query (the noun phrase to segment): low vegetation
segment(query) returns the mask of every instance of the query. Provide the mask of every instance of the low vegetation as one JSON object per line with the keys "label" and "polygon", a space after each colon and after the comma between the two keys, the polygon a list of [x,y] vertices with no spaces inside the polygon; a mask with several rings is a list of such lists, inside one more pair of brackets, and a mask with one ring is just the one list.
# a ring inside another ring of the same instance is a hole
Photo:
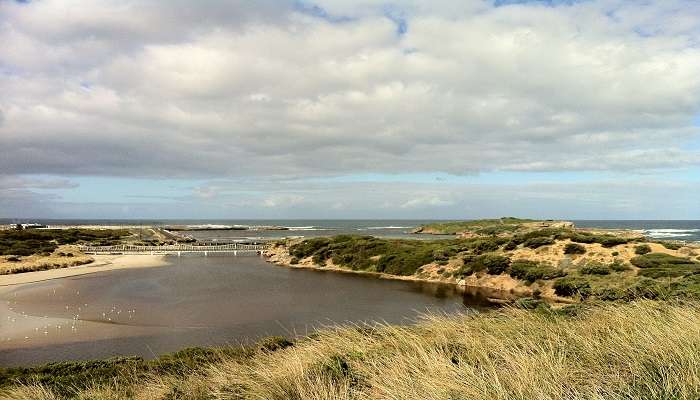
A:
{"label": "low vegetation", "polygon": [[421,266],[435,261],[446,260],[460,252],[472,249],[478,252],[482,252],[484,247],[488,247],[492,244],[480,241],[443,240],[437,241],[400,240],[384,239],[368,236],[355,236],[343,235],[330,238],[319,238],[309,239],[289,247],[289,254],[296,259],[311,257],[314,263],[324,265],[329,261],[336,265],[355,270],[386,273],[396,275],[413,275]]}
{"label": "low vegetation", "polygon": [[696,288],[696,274],[700,275],[697,252],[690,248],[683,250],[690,256],[673,255],[659,252],[668,250],[667,246],[662,247],[637,236],[577,230],[564,227],[547,227],[509,235],[433,240],[408,240],[384,239],[367,236],[342,236],[304,240],[290,246],[291,264],[310,263],[356,270],[455,282],[474,276],[508,276],[521,282],[520,293],[544,293],[587,300],[628,301],[639,298],[668,298],[672,297],[697,298],[700,288]]}
{"label": "low vegetation", "polygon": [[122,237],[129,235],[128,230],[70,229],[37,229],[15,230],[0,230],[0,255],[24,256],[28,256],[36,254],[49,255],[61,245],[84,243],[93,243],[101,245],[108,245],[117,244]]}
{"label": "low vegetation", "polygon": [[537,222],[536,220],[515,218],[513,217],[505,217],[497,219],[485,219],[461,221],[457,221],[441,222],[426,224],[416,229],[415,233],[451,234],[456,234],[461,232],[470,231],[478,234],[487,235],[496,235],[504,233],[512,233],[518,230],[525,223]]}
{"label": "low vegetation", "polygon": [[700,273],[700,263],[695,262],[685,257],[679,257],[670,255],[663,253],[649,253],[644,255],[635,257],[630,260],[633,266],[640,268],[639,275],[652,278],[675,277],[681,277]]}
{"label": "low vegetation", "polygon": [[[473,315],[429,317],[415,326],[367,326],[330,329],[273,349],[198,350],[166,360],[149,361],[124,359],[102,362],[71,363],[4,373],[2,399],[60,400],[67,398],[92,399],[392,399],[620,399],[695,399],[700,397],[700,337],[700,308],[696,303],[681,304],[644,301],[631,304],[586,307],[574,306],[555,312],[536,300],[527,300],[521,307]],[[586,289],[575,281],[562,279],[561,287],[576,293]]]}
{"label": "low vegetation", "polygon": [[572,255],[576,255],[585,254],[587,249],[583,246],[579,244],[575,243],[567,243],[564,247],[564,254]]}
{"label": "low vegetation", "polygon": [[175,353],[164,355],[152,360],[145,360],[140,357],[117,357],[101,360],[77,361],[50,363],[34,367],[0,368],[0,391],[18,385],[23,386],[32,385],[50,389],[51,393],[59,397],[72,398],[92,387],[113,385],[126,386],[133,382],[155,376],[176,375],[186,375],[218,362],[236,360],[243,361],[259,354],[278,350],[294,345],[288,339],[281,337],[268,337],[250,347],[187,348]]}
{"label": "low vegetation", "polygon": [[651,252],[652,251],[651,247],[647,244],[643,244],[635,246],[635,254],[639,255],[643,255]]}

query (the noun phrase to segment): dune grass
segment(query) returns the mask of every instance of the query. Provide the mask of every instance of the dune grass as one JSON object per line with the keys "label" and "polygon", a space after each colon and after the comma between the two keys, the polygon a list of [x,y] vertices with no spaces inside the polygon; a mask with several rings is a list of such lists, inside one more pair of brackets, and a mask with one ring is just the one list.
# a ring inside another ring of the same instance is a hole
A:
{"label": "dune grass", "polygon": [[[700,395],[700,309],[696,303],[646,302],[590,306],[573,314],[562,311],[509,309],[475,315],[430,317],[414,326],[349,327],[324,330],[308,338],[298,340],[293,346],[273,351],[258,351],[251,357],[225,357],[207,366],[173,374],[149,374],[136,380],[122,379],[110,384],[86,384],[74,397],[82,399],[135,398],[140,399],[524,399],[697,399]],[[7,389],[0,397],[8,399],[62,399],[60,395],[48,385],[30,384]]]}

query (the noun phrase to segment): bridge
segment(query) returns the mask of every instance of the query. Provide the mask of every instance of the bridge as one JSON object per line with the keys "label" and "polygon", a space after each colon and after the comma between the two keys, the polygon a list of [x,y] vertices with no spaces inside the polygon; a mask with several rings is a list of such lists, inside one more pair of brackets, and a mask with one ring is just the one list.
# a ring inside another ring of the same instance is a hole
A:
{"label": "bridge", "polygon": [[192,244],[180,244],[151,246],[129,245],[99,246],[80,246],[80,249],[83,253],[96,255],[101,254],[127,254],[132,255],[136,254],[161,255],[165,255],[200,254],[206,256],[210,253],[218,254],[223,253],[237,255],[259,255],[264,250],[270,246],[266,244],[252,244],[230,243],[228,244],[208,244],[204,245]]}

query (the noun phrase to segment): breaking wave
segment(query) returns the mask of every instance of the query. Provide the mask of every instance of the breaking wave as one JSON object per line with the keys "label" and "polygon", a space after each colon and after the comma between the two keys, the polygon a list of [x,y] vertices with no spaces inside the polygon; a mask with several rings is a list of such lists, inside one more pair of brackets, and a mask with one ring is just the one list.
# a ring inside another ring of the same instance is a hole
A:
{"label": "breaking wave", "polygon": [[644,233],[654,238],[684,237],[695,236],[700,230],[700,229],[648,229],[644,231]]}

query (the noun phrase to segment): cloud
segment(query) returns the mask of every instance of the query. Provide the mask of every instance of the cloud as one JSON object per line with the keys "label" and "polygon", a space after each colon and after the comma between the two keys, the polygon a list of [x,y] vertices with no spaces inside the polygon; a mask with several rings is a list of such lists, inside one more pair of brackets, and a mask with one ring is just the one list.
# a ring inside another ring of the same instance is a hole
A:
{"label": "cloud", "polygon": [[437,196],[421,196],[407,201],[400,205],[400,207],[405,209],[418,208],[429,208],[442,207],[455,204],[450,200],[443,199]]}
{"label": "cloud", "polygon": [[411,219],[446,219],[496,217],[507,215],[537,218],[595,219],[698,219],[697,181],[675,181],[656,176],[642,179],[603,179],[588,181],[557,182],[551,181],[512,183],[476,183],[354,182],[269,181],[263,180],[245,182],[217,180],[210,183],[218,189],[215,199],[203,199],[193,194],[170,198],[146,197],[125,203],[87,198],[79,202],[63,200],[55,195],[40,194],[30,189],[0,189],[0,217],[129,218],[163,219],[172,218],[193,218],[236,219],[269,218],[336,219],[340,218]]}
{"label": "cloud", "polygon": [[304,203],[306,199],[304,196],[296,195],[275,195],[264,199],[262,203],[263,206],[269,208],[274,208],[285,207],[283,208],[293,207]]}
{"label": "cloud", "polygon": [[4,175],[0,174],[0,188],[3,189],[72,189],[78,187],[78,184],[67,179],[59,178],[32,178],[17,176]]}
{"label": "cloud", "polygon": [[693,122],[700,109],[700,2],[682,0],[640,3],[608,0],[577,2],[561,7],[545,7],[536,2],[495,7],[491,1],[406,2],[390,9],[378,1],[273,2],[217,1],[202,3],[157,1],[76,3],[47,0],[25,4],[0,1],[0,93],[0,109],[5,120],[0,125],[0,170],[8,174],[95,175],[129,177],[219,177],[264,176],[295,177],[373,173],[438,172],[465,174],[487,171],[614,171],[637,172],[669,170],[700,165],[700,152],[686,145],[700,137],[700,128]]}

